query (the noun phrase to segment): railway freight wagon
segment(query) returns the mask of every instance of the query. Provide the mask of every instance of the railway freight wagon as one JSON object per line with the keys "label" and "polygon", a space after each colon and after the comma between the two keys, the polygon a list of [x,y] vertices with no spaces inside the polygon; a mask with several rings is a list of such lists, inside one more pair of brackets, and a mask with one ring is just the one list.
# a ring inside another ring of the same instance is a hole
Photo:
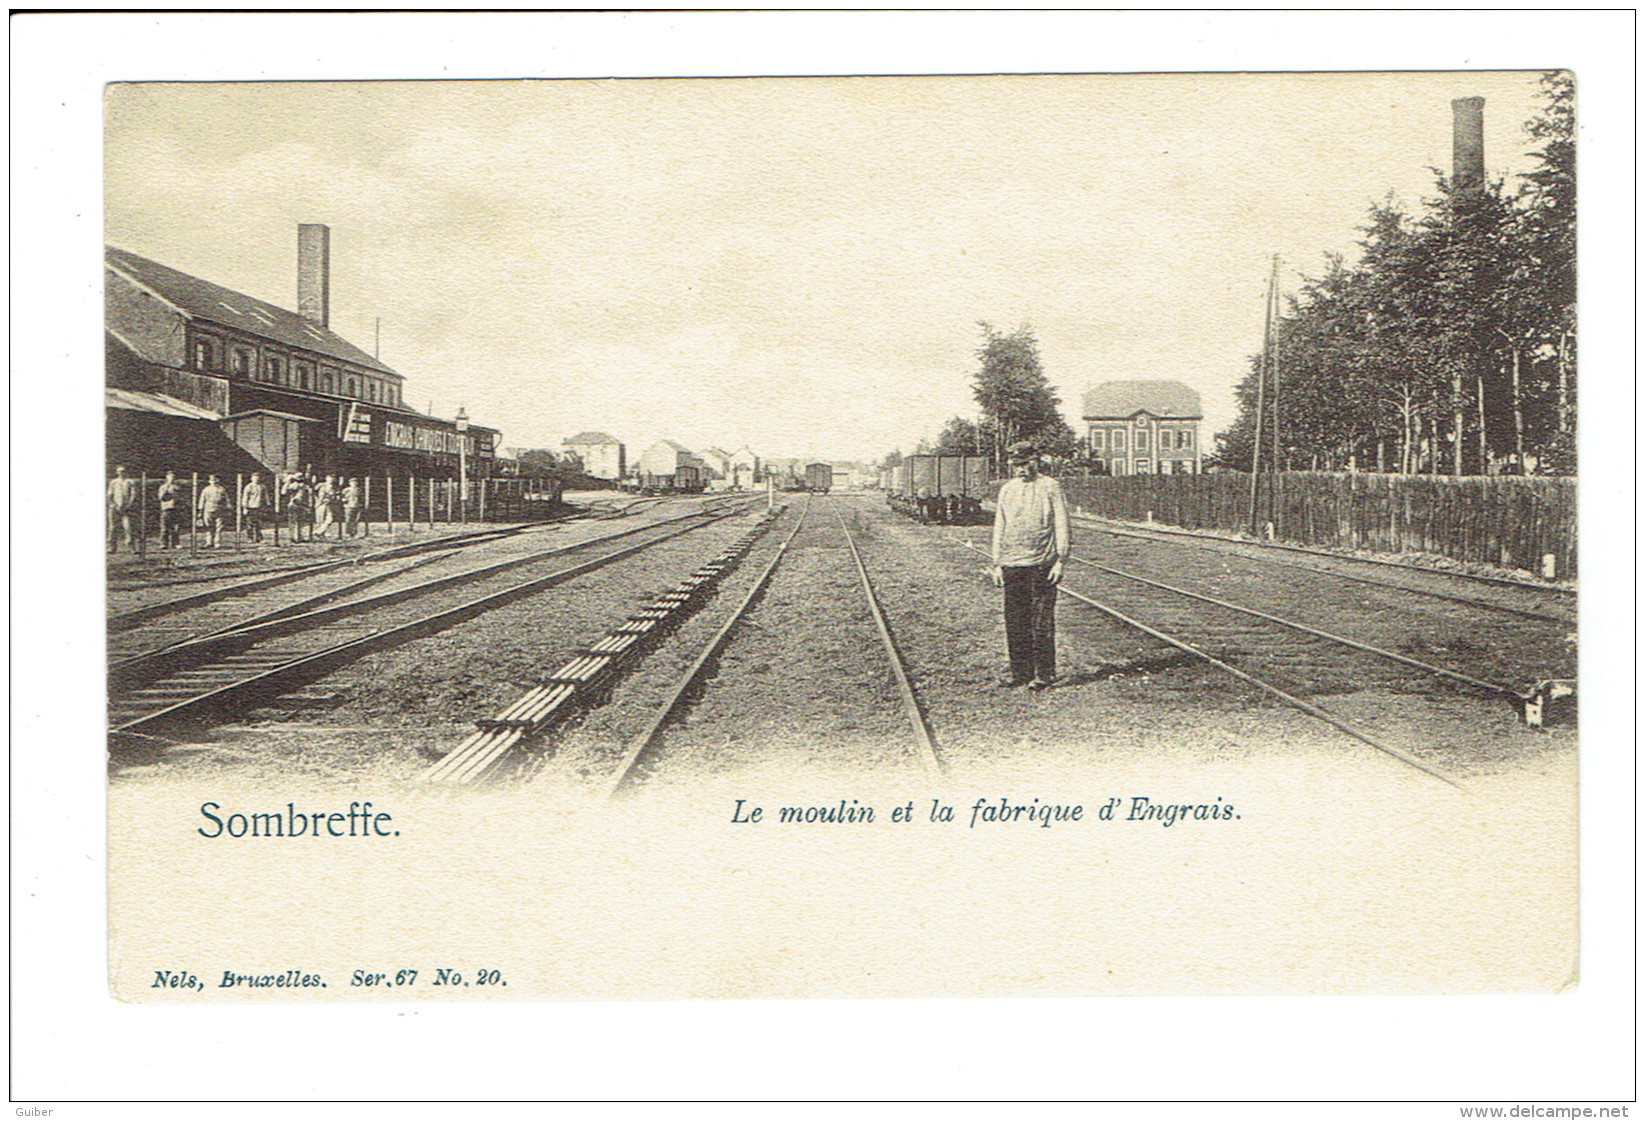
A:
{"label": "railway freight wagon", "polygon": [[638,491],[646,495],[702,493],[706,486],[706,476],[704,470],[691,465],[682,465],[672,474],[640,474],[635,477]]}
{"label": "railway freight wagon", "polygon": [[924,523],[953,524],[979,524],[986,520],[982,505],[989,483],[989,462],[986,456],[964,455],[917,455],[907,457],[892,473],[894,481],[887,499],[893,508]]}
{"label": "railway freight wagon", "polygon": [[805,482],[807,490],[818,493],[828,493],[834,483],[834,471],[832,465],[827,463],[813,463],[807,465],[805,469]]}

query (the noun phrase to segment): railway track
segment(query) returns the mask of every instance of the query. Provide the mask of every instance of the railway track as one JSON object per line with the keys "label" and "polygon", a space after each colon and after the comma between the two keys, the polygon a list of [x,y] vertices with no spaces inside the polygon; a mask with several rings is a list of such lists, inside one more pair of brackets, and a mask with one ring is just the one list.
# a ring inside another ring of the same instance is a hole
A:
{"label": "railway track", "polygon": [[[1357,723],[1297,695],[1361,688],[1377,675],[1371,665],[1398,667],[1396,673],[1382,672],[1382,683],[1396,689],[1412,680],[1437,680],[1490,696],[1518,697],[1515,689],[1254,609],[1110,567],[1074,557],[1077,569],[1109,577],[1098,586],[1072,587],[1067,568],[1058,592],[1182,653],[1192,656],[1369,746],[1459,789],[1462,783],[1450,773],[1359,727]],[[985,551],[967,541],[963,546],[985,556]]]}
{"label": "railway track", "polygon": [[465,548],[523,534],[557,528],[575,519],[567,518],[550,522],[526,524],[454,535],[397,546],[360,556],[289,567],[240,579],[217,577],[231,581],[219,587],[162,600],[108,615],[105,628],[111,635],[134,629],[155,619],[231,599],[237,599],[286,584],[356,567],[437,551]]}
{"label": "railway track", "polygon": [[[365,597],[291,613],[291,604],[240,624],[127,658],[111,666],[109,717],[111,745],[117,748],[131,736],[151,736],[177,722],[210,720],[252,708],[299,688],[367,654],[433,633],[743,511],[747,504],[733,503],[518,557]],[[571,564],[557,565],[565,554],[592,550],[636,535],[643,538]],[[542,563],[556,563],[552,571],[520,580],[517,570]]]}
{"label": "railway track", "polygon": [[470,785],[512,772],[518,756],[576,710],[603,701],[615,679],[667,635],[708,598],[722,578],[735,568],[782,509],[768,511],[741,537],[670,590],[657,596],[598,641],[575,652],[571,659],[492,718],[476,721],[477,730],[423,774],[423,781],[452,785]]}
{"label": "railway track", "polygon": [[[1074,515],[1072,520],[1082,528],[1122,540],[1152,542],[1200,550],[1226,557],[1242,557],[1254,563],[1334,578],[1349,583],[1387,589],[1518,617],[1569,625],[1575,622],[1575,590],[1566,587],[1458,571],[1436,570],[1384,559],[1349,556],[1277,542],[1238,541],[1167,527],[1143,529],[1124,527],[1087,515]],[[1495,598],[1456,590],[1468,586],[1494,591]],[[1313,558],[1311,562],[1282,559],[1280,552]]]}
{"label": "railway track", "polygon": [[[645,774],[658,763],[669,722],[689,704],[728,643],[766,591],[810,513],[813,500],[809,498],[800,518],[742,599],[710,639],[684,674],[675,682],[662,703],[655,708],[642,731],[630,739],[608,785],[609,796],[615,798],[628,793],[644,781]],[[850,555],[880,643],[886,657],[915,747],[915,757],[927,776],[940,776],[942,770],[927,723],[908,676],[906,664],[898,648],[850,528],[836,510],[836,519]]]}
{"label": "railway track", "polygon": [[[584,518],[574,517],[405,546],[362,557],[299,567],[242,580],[223,587],[146,606],[111,617],[107,656],[116,678],[124,665],[159,651],[226,632],[313,610],[327,603],[350,597],[420,566],[449,558],[469,547],[554,532]],[[407,564],[391,563],[400,557],[413,557]]]}

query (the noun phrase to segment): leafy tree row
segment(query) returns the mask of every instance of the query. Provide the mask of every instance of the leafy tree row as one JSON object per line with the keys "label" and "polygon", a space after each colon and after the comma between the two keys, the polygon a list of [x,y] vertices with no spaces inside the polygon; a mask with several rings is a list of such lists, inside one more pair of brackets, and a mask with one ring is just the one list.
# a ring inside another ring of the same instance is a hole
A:
{"label": "leafy tree row", "polygon": [[[1538,164],[1510,194],[1503,181],[1460,185],[1438,175],[1436,196],[1412,216],[1392,201],[1373,207],[1362,230],[1362,259],[1350,266],[1338,255],[1328,255],[1323,275],[1306,279],[1277,324],[1274,355],[1279,387],[1268,381],[1261,469],[1359,469],[1457,474],[1510,473],[1570,474],[1575,471],[1576,376],[1574,87],[1570,73],[1556,72],[1542,77],[1544,105],[1525,130],[1542,145],[1532,153]],[[1251,469],[1260,358],[1252,358],[1251,371],[1238,389],[1241,416],[1218,437],[1214,463],[1240,471]],[[1275,419],[1281,436],[1277,464],[1270,462]]]}

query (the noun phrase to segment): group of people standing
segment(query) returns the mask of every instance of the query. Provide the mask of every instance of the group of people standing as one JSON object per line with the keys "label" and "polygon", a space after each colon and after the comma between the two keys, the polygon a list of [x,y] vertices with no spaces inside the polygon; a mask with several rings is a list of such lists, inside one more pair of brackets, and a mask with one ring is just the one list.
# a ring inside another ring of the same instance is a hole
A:
{"label": "group of people standing", "polygon": [[[339,538],[356,536],[365,499],[359,480],[327,475],[322,481],[308,468],[276,476],[272,490],[261,474],[253,474],[240,490],[239,505],[248,540],[258,544],[281,506],[286,512],[292,542],[312,541],[336,526]],[[191,514],[208,536],[207,547],[216,548],[235,515],[236,499],[213,473],[190,501],[174,472],[167,471],[155,493],[160,517],[161,550],[180,548],[183,531]],[[117,552],[123,539],[128,551],[136,551],[141,494],[139,480],[130,477],[125,466],[117,466],[107,489],[108,552]]]}
{"label": "group of people standing", "polygon": [[339,537],[354,537],[358,531],[365,498],[358,478],[345,479],[329,474],[323,480],[314,475],[310,467],[300,471],[282,474],[276,480],[287,516],[291,538],[294,542],[309,541],[325,536],[333,526],[337,527]]}

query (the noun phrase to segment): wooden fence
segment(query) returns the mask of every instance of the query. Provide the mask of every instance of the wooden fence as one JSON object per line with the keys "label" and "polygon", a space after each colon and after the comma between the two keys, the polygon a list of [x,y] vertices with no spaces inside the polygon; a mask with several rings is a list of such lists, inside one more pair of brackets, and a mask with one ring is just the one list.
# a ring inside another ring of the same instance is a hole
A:
{"label": "wooden fence", "polygon": [[[1274,539],[1319,548],[1442,555],[1458,561],[1544,573],[1544,557],[1552,554],[1557,578],[1575,577],[1577,569],[1577,490],[1575,478],[1426,476],[1308,472],[1261,476],[1256,517],[1260,533],[1271,523]],[[1249,531],[1250,474],[1220,473],[1194,476],[1138,476],[1066,478],[1062,482],[1070,504],[1094,515],[1132,521],[1153,521],[1183,528],[1238,532]]]}

